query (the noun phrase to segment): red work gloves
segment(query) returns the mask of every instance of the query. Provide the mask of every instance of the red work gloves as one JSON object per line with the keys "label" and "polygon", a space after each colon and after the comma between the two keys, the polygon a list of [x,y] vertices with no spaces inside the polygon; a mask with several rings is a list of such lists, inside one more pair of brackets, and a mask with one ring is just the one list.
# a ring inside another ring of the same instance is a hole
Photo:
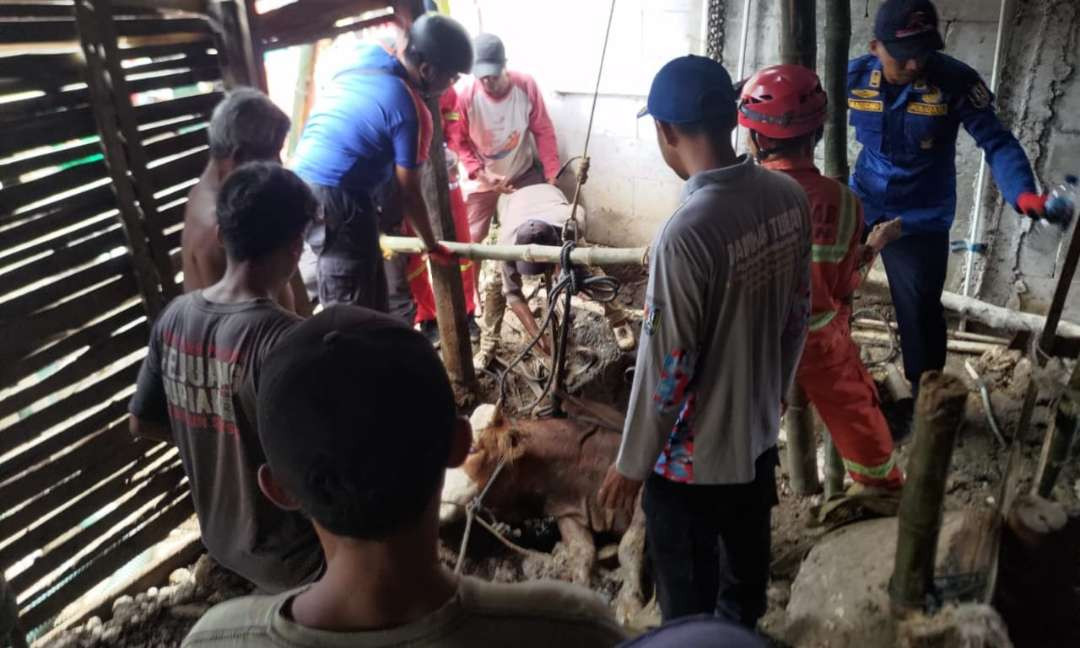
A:
{"label": "red work gloves", "polygon": [[442,266],[452,266],[456,261],[453,252],[442,243],[438,243],[435,248],[428,251],[427,256],[432,262]]}
{"label": "red work gloves", "polygon": [[1046,214],[1046,204],[1048,197],[1044,195],[1038,195],[1030,192],[1026,192],[1019,195],[1017,199],[1016,208],[1022,213],[1032,218],[1036,219],[1045,218]]}

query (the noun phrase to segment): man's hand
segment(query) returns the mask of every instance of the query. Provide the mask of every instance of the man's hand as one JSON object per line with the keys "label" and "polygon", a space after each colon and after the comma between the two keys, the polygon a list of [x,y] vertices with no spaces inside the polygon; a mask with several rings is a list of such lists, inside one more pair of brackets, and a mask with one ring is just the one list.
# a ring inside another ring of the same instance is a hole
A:
{"label": "man's hand", "polygon": [[453,252],[442,243],[436,242],[433,246],[429,246],[426,256],[433,263],[443,266],[453,266],[456,262],[456,258]]}
{"label": "man's hand", "polygon": [[875,252],[879,252],[890,243],[898,239],[902,234],[902,223],[901,218],[897,217],[888,221],[882,222],[874,226],[867,238],[867,245],[874,249]]}
{"label": "man's hand", "polygon": [[626,512],[632,515],[634,505],[638,494],[644,482],[624,477],[613,464],[609,469],[598,493],[598,500],[601,505],[609,509]]}
{"label": "man's hand", "polygon": [[485,171],[481,171],[478,176],[482,183],[491,187],[491,191],[508,194],[513,192],[515,188],[505,176],[491,173]]}
{"label": "man's hand", "polygon": [[1034,219],[1040,219],[1046,217],[1046,204],[1048,197],[1038,195],[1030,192],[1020,193],[1017,200],[1016,208],[1022,213]]}

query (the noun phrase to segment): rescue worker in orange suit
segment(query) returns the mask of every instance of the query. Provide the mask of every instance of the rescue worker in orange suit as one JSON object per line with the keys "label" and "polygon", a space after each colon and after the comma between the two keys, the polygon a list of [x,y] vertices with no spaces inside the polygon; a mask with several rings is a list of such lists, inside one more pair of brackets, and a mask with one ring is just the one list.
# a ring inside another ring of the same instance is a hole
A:
{"label": "rescue worker in orange suit", "polygon": [[869,265],[881,248],[900,234],[899,219],[877,225],[862,246],[863,214],[860,202],[848,187],[821,174],[814,164],[813,150],[822,137],[828,101],[816,73],[799,65],[781,65],[763,69],[744,83],[739,103],[739,124],[750,131],[751,149],[763,167],[791,175],[807,193],[811,209],[812,235],[812,286],[810,330],[797,372],[797,381],[825,423],[852,479],[859,487],[895,491],[903,485],[903,474],[895,464],[892,435],[880,408],[874,382],[860,360],[859,349],[851,339],[849,322],[851,297],[862,277],[861,268]]}
{"label": "rescue worker in orange suit", "polygon": [[[411,255],[406,267],[406,273],[416,308],[415,322],[427,338],[434,343],[438,340],[435,302],[427,265],[423,255]],[[449,176],[451,209],[455,226],[455,237],[457,241],[468,242],[470,238],[467,207],[460,185],[457,153],[444,146]],[[468,328],[474,345],[480,341],[480,329],[475,319],[476,301],[475,266],[471,259],[460,258],[460,268],[465,296]],[[457,94],[452,85],[440,96],[439,103],[445,140],[451,140],[451,131],[460,127],[461,118],[456,108]],[[411,226],[406,221],[404,231],[407,236],[414,236]]]}

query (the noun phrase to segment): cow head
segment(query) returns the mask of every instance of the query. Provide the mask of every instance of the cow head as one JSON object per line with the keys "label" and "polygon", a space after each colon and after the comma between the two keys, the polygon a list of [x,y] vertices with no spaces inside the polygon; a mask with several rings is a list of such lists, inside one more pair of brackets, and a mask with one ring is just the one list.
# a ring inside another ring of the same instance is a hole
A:
{"label": "cow head", "polygon": [[483,404],[474,411],[471,420],[473,431],[473,446],[463,468],[474,482],[481,485],[486,484],[500,462],[511,463],[521,458],[525,451],[524,439],[526,434],[514,427],[511,421],[504,416],[499,405]]}

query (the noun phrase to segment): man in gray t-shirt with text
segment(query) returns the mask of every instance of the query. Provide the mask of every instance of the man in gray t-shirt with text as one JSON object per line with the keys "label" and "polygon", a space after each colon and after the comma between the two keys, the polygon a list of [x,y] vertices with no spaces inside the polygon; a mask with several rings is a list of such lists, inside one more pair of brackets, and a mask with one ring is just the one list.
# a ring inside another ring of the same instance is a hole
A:
{"label": "man in gray t-shirt with text", "polygon": [[777,502],[774,477],[782,399],[794,377],[806,333],[810,306],[811,237],[808,202],[802,189],[791,179],[757,166],[748,156],[735,157],[730,136],[736,122],[736,95],[729,76],[719,62],[688,55],[667,63],[654,78],[645,112],[655,119],[659,145],[665,161],[685,182],[680,207],[662,227],[653,243],[643,332],[620,453],[601,490],[601,500],[611,507],[632,506],[643,483],[648,542],[664,619],[711,612],[753,628],[765,610],[770,540],[770,508]]}

